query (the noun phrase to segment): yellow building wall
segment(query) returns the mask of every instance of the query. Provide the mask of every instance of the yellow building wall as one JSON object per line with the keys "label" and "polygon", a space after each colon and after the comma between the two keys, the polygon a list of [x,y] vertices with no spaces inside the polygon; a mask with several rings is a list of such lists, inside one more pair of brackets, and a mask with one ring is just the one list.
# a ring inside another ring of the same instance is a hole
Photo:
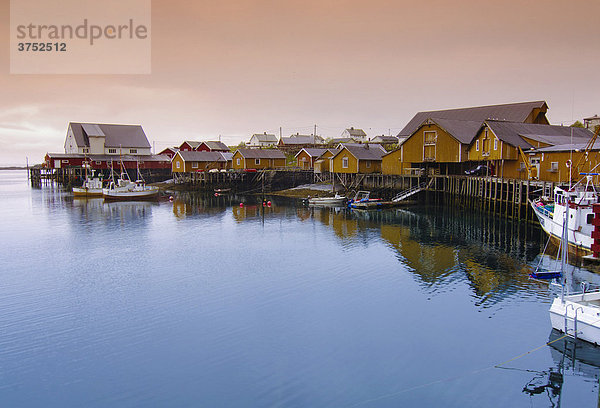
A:
{"label": "yellow building wall", "polygon": [[[255,159],[245,159],[239,152],[235,152],[233,156],[231,165],[233,169],[271,169],[282,168],[286,167],[286,158],[276,159],[271,159],[261,158],[259,164],[256,164]],[[237,159],[240,158],[240,164],[237,164]]]}
{"label": "yellow building wall", "polygon": [[176,172],[180,173],[181,172],[185,172],[184,163],[185,163],[183,160],[179,155],[175,155],[173,158],[172,163],[172,172]]}
{"label": "yellow building wall", "polygon": [[[363,174],[374,173],[381,173],[382,166],[382,162],[380,161],[372,160],[368,161],[364,160],[360,160],[359,163],[359,173],[365,173]],[[370,163],[370,165],[367,164]]]}
{"label": "yellow building wall", "polygon": [[[358,173],[357,159],[345,149],[344,149],[333,158],[333,171],[337,173]],[[346,168],[342,167],[343,158],[348,157],[348,167]]]}
{"label": "yellow building wall", "polygon": [[426,161],[424,158],[424,150],[425,132],[436,131],[435,154],[434,160],[426,160],[437,162],[459,162],[467,160],[467,147],[462,145],[448,133],[437,125],[433,124],[428,124],[422,126],[402,144],[403,158],[406,167],[410,167],[410,163],[420,163]]}
{"label": "yellow building wall", "polygon": [[402,153],[401,149],[398,149],[386,155],[382,159],[382,173],[392,175],[399,175],[403,174],[404,163],[401,161],[402,157]]}

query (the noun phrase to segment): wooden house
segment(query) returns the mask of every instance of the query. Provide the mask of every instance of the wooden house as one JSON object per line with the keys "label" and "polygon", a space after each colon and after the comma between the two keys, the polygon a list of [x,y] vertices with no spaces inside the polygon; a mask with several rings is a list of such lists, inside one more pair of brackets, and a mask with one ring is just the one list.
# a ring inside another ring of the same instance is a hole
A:
{"label": "wooden house", "polygon": [[331,159],[333,172],[338,173],[380,173],[382,168],[382,158],[385,152],[380,148],[370,148],[369,145],[364,145],[360,146],[345,146]]}
{"label": "wooden house", "polygon": [[332,162],[332,158],[342,149],[330,148],[324,152],[315,160],[314,165],[314,170],[316,173],[333,172]]}
{"label": "wooden house", "polygon": [[317,135],[304,135],[296,134],[289,137],[283,137],[279,140],[278,144],[278,148],[285,151],[292,152],[298,151],[303,148],[308,147],[313,147],[324,146],[324,139]]}
{"label": "wooden house", "polygon": [[[473,163],[489,163],[494,175],[506,178],[528,179],[528,173],[519,151],[519,147],[524,151],[528,160],[535,169],[535,176],[541,180],[552,181],[558,181],[560,173],[565,174],[564,169],[557,167],[561,160],[555,160],[555,165],[549,165],[543,154],[538,152],[542,149],[554,146],[569,145],[573,143],[578,145],[587,143],[593,135],[589,130],[581,128],[536,124],[519,123],[493,120],[486,120],[469,147],[468,158]],[[550,150],[560,157],[559,150]]]}
{"label": "wooden house", "polygon": [[329,150],[328,149],[322,148],[302,148],[295,156],[296,162],[298,167],[305,170],[313,169],[315,164],[316,160]]}
{"label": "wooden house", "polygon": [[219,152],[197,151],[179,151],[173,158],[171,162],[172,172],[177,173],[188,173],[202,171],[207,171],[213,169],[225,169],[227,166],[227,159]]}
{"label": "wooden house", "polygon": [[383,174],[411,174],[422,169],[427,168],[434,172],[444,174],[461,174],[467,158],[468,146],[481,126],[480,122],[431,118],[425,120],[395,151],[385,154],[382,164]]}
{"label": "wooden house", "polygon": [[201,143],[202,142],[196,141],[191,141],[187,140],[189,141],[185,141],[178,147],[179,151],[194,151]]}
{"label": "wooden house", "polygon": [[[600,163],[600,141],[598,141],[586,152],[587,143],[571,143],[540,148],[527,151],[530,161],[535,158],[540,180],[556,182],[575,182],[581,179],[585,173],[599,173]],[[599,178],[596,176],[595,181]]]}
{"label": "wooden house", "polygon": [[240,170],[245,169],[272,169],[285,168],[286,164],[286,157],[284,153],[276,149],[239,149],[233,153],[232,160],[232,168]]}
{"label": "wooden house", "polygon": [[157,154],[159,155],[164,155],[169,157],[171,160],[178,151],[178,148],[176,147],[168,147]]}
{"label": "wooden house", "polygon": [[219,141],[204,141],[206,142],[202,142],[194,149],[197,151],[203,151],[224,152],[229,152],[230,150],[228,146],[223,143]]}
{"label": "wooden house", "polygon": [[70,122],[68,127],[64,145],[64,152],[70,154],[111,155],[117,157],[120,155],[148,156],[152,154],[151,147],[141,125],[103,124]]}
{"label": "wooden house", "polygon": [[250,147],[271,147],[277,145],[278,141],[277,137],[273,134],[268,134],[265,132],[262,134],[253,134],[250,140],[247,145]]}
{"label": "wooden house", "polygon": [[99,170],[107,170],[111,168],[118,169],[122,160],[125,168],[130,169],[135,169],[139,166],[140,169],[169,169],[171,166],[171,161],[166,155],[123,155],[119,156],[109,155],[100,155],[73,153],[46,153],[44,160],[44,167],[52,169],[83,167],[84,162],[88,164],[90,169]]}
{"label": "wooden house", "polygon": [[367,140],[367,136],[364,130],[352,127],[346,129],[342,132],[341,137],[343,139],[352,139],[356,141],[357,142],[366,142]]}

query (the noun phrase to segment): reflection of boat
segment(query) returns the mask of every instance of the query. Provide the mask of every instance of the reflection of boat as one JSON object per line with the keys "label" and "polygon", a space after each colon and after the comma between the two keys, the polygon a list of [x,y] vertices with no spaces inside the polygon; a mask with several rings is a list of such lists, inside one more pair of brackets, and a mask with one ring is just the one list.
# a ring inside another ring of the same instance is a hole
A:
{"label": "reflection of boat", "polygon": [[591,254],[591,246],[594,240],[592,234],[594,227],[591,220],[594,218],[593,205],[599,202],[599,195],[596,191],[592,182],[592,175],[587,175],[585,187],[578,183],[570,189],[566,190],[555,186],[553,199],[542,197],[530,202],[543,230],[553,239],[557,241],[561,239],[565,211],[568,202],[571,214],[567,222],[568,234],[568,243],[570,251],[579,256]]}
{"label": "reflection of boat", "polygon": [[137,172],[138,176],[135,182],[131,181],[121,162],[121,175],[116,181],[114,178],[114,174],[111,170],[111,181],[108,186],[102,190],[103,196],[106,200],[139,200],[152,199],[157,197],[159,190],[159,188],[155,186],[147,186],[140,173],[138,164]]}
{"label": "reflection of boat", "polygon": [[[562,333],[554,329],[550,332],[548,343],[556,354],[553,353],[553,358],[556,360],[559,353],[566,356],[571,362],[573,366],[579,365],[578,370],[583,373],[595,375],[592,372],[598,373],[598,369],[600,368],[600,348],[584,341],[576,341],[572,339],[564,337]],[[581,367],[582,363],[586,365],[586,367]]]}
{"label": "reflection of boat", "polygon": [[311,205],[336,206],[341,206],[346,204],[348,200],[346,197],[338,194],[334,194],[336,195],[332,197],[314,197],[308,198],[308,204]]}
{"label": "reflection of boat", "polygon": [[380,199],[375,199],[370,197],[370,192],[366,191],[358,191],[353,199],[349,202],[349,207],[355,209],[359,209],[368,210],[394,207],[407,203],[400,201],[383,201]]}

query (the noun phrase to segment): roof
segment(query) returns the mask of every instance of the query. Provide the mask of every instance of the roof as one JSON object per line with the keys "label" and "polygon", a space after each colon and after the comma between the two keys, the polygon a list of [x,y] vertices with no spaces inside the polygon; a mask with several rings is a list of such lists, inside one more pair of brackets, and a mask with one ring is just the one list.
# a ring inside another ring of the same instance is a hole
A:
{"label": "roof", "polygon": [[281,137],[281,143],[287,145],[302,145],[317,144],[321,144],[325,141],[320,136],[306,135],[293,135],[289,137]]}
{"label": "roof", "polygon": [[254,134],[253,133],[252,138],[255,138],[256,137],[259,142],[270,142],[277,143],[278,139],[277,138],[274,134],[268,134],[264,133],[262,134]]}
{"label": "roof", "polygon": [[361,129],[357,129],[352,127],[351,128],[347,128],[344,132],[346,132],[352,137],[358,137],[362,138],[366,137],[366,133]]}
{"label": "roof", "polygon": [[176,147],[168,147],[164,149],[159,153],[157,154],[162,154],[164,152],[169,151],[173,153],[176,153],[180,150]]}
{"label": "roof", "polygon": [[359,160],[382,160],[382,157],[387,153],[384,149],[376,148],[371,148],[366,144],[359,146],[344,146],[344,149],[340,150],[336,155],[341,153],[345,149],[349,151],[353,156]]}
{"label": "roof", "polygon": [[303,148],[294,156],[296,157],[303,151],[304,151],[311,157],[319,157],[329,149],[321,148]]}
{"label": "roof", "polygon": [[488,119],[495,119],[516,122],[524,122],[531,113],[533,109],[540,109],[547,106],[545,101],[535,101],[531,102],[526,102],[485,106],[443,110],[418,112],[399,133],[397,137],[404,137],[412,135],[424,121],[431,118],[458,120],[482,122]]}
{"label": "roof", "polygon": [[221,150],[228,151],[230,150],[228,146],[223,143],[219,141],[206,141],[201,143],[201,144],[205,144],[210,150]]}
{"label": "roof", "polygon": [[240,149],[236,150],[245,158],[252,159],[263,159],[261,158],[270,159],[285,159],[286,157],[284,153],[279,150],[275,149]]}
{"label": "roof", "polygon": [[432,118],[425,121],[423,124],[430,123],[435,123],[451,135],[462,144],[470,144],[477,134],[482,125],[482,122],[473,121],[453,120],[436,118]]}
{"label": "roof", "polygon": [[77,146],[82,147],[89,147],[89,137],[105,136],[104,146],[112,148],[149,148],[151,147],[141,125],[136,125],[106,124],[98,124],[70,122],[69,125],[73,133]]}
{"label": "roof", "polygon": [[177,155],[181,156],[184,161],[189,162],[222,162],[226,160],[220,152],[200,151],[179,151]]}
{"label": "roof", "polygon": [[367,147],[371,149],[378,149],[384,152],[387,152],[380,144],[376,143],[340,143],[340,145],[336,148],[340,150],[344,147],[359,147],[363,148]]}
{"label": "roof", "polygon": [[[557,145],[535,149],[534,150],[541,153],[548,152],[567,152],[565,151],[581,152],[585,150],[587,146],[587,143],[570,143],[566,144]],[[596,140],[596,141],[590,150],[600,150],[600,140]]]}
{"label": "roof", "polygon": [[333,138],[332,140],[331,138],[331,143],[335,144],[346,143],[356,143],[356,140],[352,138]]}
{"label": "roof", "polygon": [[516,147],[527,148],[533,147],[521,137],[526,137],[546,144],[557,145],[575,143],[587,143],[593,135],[588,129],[572,127],[551,125],[533,124],[509,122],[489,120],[485,122],[488,126],[500,140]]}
{"label": "roof", "polygon": [[228,161],[231,161],[233,157],[233,153],[229,152],[220,152],[224,159]]}
{"label": "roof", "polygon": [[198,147],[202,142],[198,141],[191,141],[187,140],[183,142],[182,143],[180,146],[184,144],[187,144],[194,149]]}
{"label": "roof", "polygon": [[595,120],[600,119],[600,115],[599,117],[596,113],[596,115],[586,118],[582,119],[585,121]]}
{"label": "roof", "polygon": [[376,142],[389,144],[393,144],[398,143],[398,138],[394,136],[393,136],[379,135],[381,136],[377,136],[372,139],[371,138],[371,142]]}

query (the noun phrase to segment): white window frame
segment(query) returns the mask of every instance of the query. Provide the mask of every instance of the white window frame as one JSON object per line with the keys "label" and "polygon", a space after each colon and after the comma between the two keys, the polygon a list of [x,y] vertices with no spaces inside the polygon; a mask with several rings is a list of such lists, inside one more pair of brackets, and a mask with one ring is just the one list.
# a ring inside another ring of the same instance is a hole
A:
{"label": "white window frame", "polygon": [[255,161],[255,165],[260,165],[260,160],[261,160],[260,158],[256,158]]}
{"label": "white window frame", "polygon": [[553,172],[557,172],[559,168],[559,163],[557,162],[551,162],[550,165],[550,171]]}
{"label": "white window frame", "polygon": [[132,154],[136,154],[137,153],[137,149],[130,149],[130,153]]}
{"label": "white window frame", "polygon": [[497,151],[498,149],[498,139],[496,138],[494,138],[494,151]]}
{"label": "white window frame", "polygon": [[192,162],[192,168],[197,169],[198,167],[198,162]]}
{"label": "white window frame", "polygon": [[342,168],[347,169],[349,165],[349,162],[348,157],[343,157],[342,160]]}
{"label": "white window frame", "polygon": [[181,163],[180,161],[176,161],[176,168],[179,169],[181,168]]}
{"label": "white window frame", "polygon": [[117,153],[116,148],[109,148],[108,151],[109,154],[115,154]]}
{"label": "white window frame", "polygon": [[236,165],[238,165],[239,166],[241,162],[241,160],[238,156],[238,158],[236,158]]}
{"label": "white window frame", "polygon": [[82,149],[83,151],[83,153],[89,153],[89,148],[86,147]]}
{"label": "white window frame", "polygon": [[476,140],[475,149],[477,151],[479,151],[479,139]]}

